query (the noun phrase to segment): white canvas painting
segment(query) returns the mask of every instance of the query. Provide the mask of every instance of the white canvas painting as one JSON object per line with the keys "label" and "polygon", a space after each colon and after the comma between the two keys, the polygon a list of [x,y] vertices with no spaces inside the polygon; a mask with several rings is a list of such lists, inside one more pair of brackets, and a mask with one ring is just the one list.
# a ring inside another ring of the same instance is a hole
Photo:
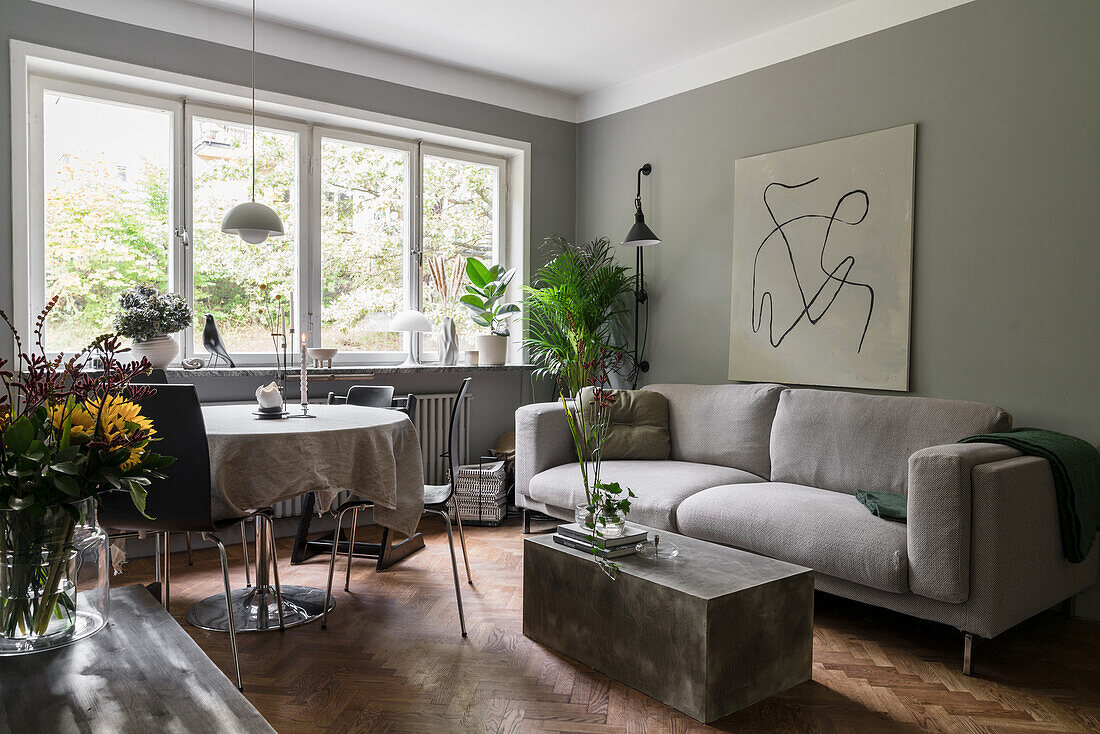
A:
{"label": "white canvas painting", "polygon": [[735,380],[896,390],[908,390],[915,135],[915,125],[909,125],[737,160],[735,164],[733,269],[729,378]]}

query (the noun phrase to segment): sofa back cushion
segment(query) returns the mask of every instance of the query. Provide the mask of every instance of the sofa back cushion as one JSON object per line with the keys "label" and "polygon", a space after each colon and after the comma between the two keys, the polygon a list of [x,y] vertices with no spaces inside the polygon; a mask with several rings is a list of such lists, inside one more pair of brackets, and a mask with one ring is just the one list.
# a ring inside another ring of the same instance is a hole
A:
{"label": "sofa back cushion", "polygon": [[[613,402],[607,407],[609,424],[607,434],[601,449],[601,459],[606,460],[664,460],[669,458],[670,447],[669,432],[669,411],[667,399],[659,393],[643,390],[612,390]],[[578,395],[580,410],[586,425],[590,427],[597,421],[598,409],[594,397],[594,388],[590,386],[582,389]]]}
{"label": "sofa back cushion", "polygon": [[670,459],[720,465],[744,470],[765,478],[769,476],[770,468],[769,440],[772,422],[783,385],[764,384],[709,385],[665,384],[647,385],[645,389],[660,393],[668,399],[671,443]]}
{"label": "sofa back cushion", "polygon": [[968,435],[1011,429],[1012,417],[1003,410],[990,404],[932,398],[879,396],[847,392],[788,388],[781,393],[771,434],[771,481],[799,484],[853,494],[859,489],[907,493],[908,458],[915,452],[927,447],[954,443]]}

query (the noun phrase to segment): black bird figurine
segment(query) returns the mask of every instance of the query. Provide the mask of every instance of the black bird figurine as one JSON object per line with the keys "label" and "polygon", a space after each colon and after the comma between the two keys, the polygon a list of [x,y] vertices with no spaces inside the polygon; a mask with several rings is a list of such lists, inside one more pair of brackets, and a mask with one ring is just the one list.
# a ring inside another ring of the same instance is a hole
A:
{"label": "black bird figurine", "polygon": [[213,314],[206,314],[205,319],[205,325],[203,331],[203,342],[204,348],[211,354],[206,367],[214,366],[219,358],[224,359],[228,364],[230,368],[235,367],[235,363],[229,355],[222,340],[221,336],[214,318]]}

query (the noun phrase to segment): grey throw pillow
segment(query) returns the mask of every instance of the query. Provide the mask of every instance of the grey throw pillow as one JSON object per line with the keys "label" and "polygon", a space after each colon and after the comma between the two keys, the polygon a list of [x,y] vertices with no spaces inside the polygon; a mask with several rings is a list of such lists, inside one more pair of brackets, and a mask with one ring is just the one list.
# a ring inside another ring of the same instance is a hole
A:
{"label": "grey throw pillow", "polygon": [[[665,460],[670,456],[669,408],[667,398],[659,393],[645,390],[612,390],[615,401],[610,407],[610,429],[602,450],[602,459],[607,460],[629,459],[640,460]],[[586,425],[591,425],[595,418],[595,406],[592,387],[585,387],[579,394],[580,409]]]}

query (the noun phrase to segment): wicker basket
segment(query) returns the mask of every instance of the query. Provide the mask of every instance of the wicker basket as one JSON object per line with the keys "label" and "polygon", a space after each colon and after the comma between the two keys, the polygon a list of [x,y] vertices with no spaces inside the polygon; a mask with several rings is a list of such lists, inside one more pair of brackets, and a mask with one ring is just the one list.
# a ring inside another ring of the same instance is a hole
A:
{"label": "wicker basket", "polygon": [[[493,460],[480,464],[464,465],[459,467],[455,494],[455,500],[464,523],[475,524],[498,525],[506,516],[508,488],[507,483],[507,472],[505,462]],[[452,519],[455,514],[452,507]]]}

